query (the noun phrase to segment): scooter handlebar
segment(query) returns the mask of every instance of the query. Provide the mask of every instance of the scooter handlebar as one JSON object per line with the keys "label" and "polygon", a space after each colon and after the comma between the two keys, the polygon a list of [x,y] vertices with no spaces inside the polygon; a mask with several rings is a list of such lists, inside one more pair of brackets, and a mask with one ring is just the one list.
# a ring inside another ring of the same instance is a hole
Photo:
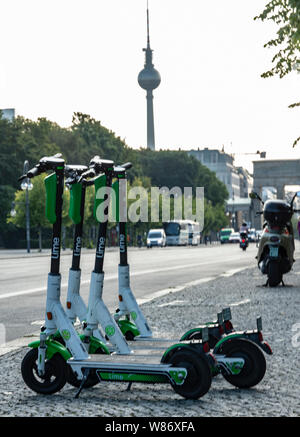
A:
{"label": "scooter handlebar", "polygon": [[34,167],[25,174],[24,174],[20,177],[18,179],[19,182],[23,181],[23,180],[28,178],[32,178],[40,174],[40,168],[38,163],[37,166]]}
{"label": "scooter handlebar", "polygon": [[122,167],[126,170],[130,169],[131,167],[132,169],[132,164],[131,162],[127,162],[119,166]]}

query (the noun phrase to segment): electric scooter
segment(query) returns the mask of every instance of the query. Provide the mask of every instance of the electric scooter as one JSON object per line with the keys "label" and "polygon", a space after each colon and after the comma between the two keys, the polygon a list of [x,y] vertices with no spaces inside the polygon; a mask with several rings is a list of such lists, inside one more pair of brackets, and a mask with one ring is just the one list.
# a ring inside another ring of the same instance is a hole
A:
{"label": "electric scooter", "polygon": [[[41,328],[40,341],[28,345],[33,348],[26,354],[22,361],[21,370],[24,382],[35,392],[45,394],[51,394],[60,391],[66,383],[70,367],[81,383],[76,395],[78,397],[92,371],[100,381],[127,382],[162,383],[170,383],[175,392],[188,399],[195,399],[201,397],[209,390],[211,382],[210,360],[214,359],[205,349],[205,343],[200,341],[186,342],[169,346],[163,354],[150,350],[135,350],[133,354],[125,355],[114,354],[100,355],[89,355],[84,344],[78,335],[72,323],[62,307],[60,300],[61,279],[60,266],[61,224],[64,181],[64,159],[55,157],[43,157],[38,164],[23,177],[31,178],[47,171],[53,172],[45,178],[46,194],[46,215],[52,224],[52,242],[50,271],[48,275],[45,326]],[[244,363],[244,358],[227,358],[228,362],[234,363],[234,367],[240,366],[240,371]],[[65,342],[65,346],[51,338],[58,329]],[[98,279],[98,274],[97,270],[94,275]],[[109,178],[105,182],[108,187]]]}
{"label": "electric scooter", "polygon": [[[120,222],[118,214],[115,215],[118,221],[119,231],[120,262],[118,271],[119,285],[119,305],[114,316],[118,323],[123,333],[128,340],[143,340],[148,338],[152,338],[152,332],[135,298],[130,286],[130,276],[127,252],[127,243],[126,222]],[[192,339],[200,339],[203,327],[208,328],[209,338],[209,343],[212,350],[225,334],[234,334],[240,338],[246,338],[258,344],[266,353],[271,354],[272,352],[270,347],[267,343],[263,341],[262,330],[262,322],[261,317],[257,319],[257,330],[241,331],[238,332],[234,330],[231,320],[231,312],[230,308],[225,308],[217,316],[217,321],[204,324],[188,331],[181,337],[181,341]],[[113,185],[116,195],[116,204],[121,198],[126,196],[126,186],[117,180]],[[131,167],[131,163],[122,166],[127,170]],[[122,192],[120,192],[119,185],[123,185]],[[124,181],[123,175],[121,180]]]}
{"label": "electric scooter", "polygon": [[272,199],[268,200],[264,203],[257,193],[253,192],[250,195],[251,199],[259,199],[263,206],[263,210],[256,213],[263,214],[265,221],[263,228],[263,232],[259,242],[258,252],[256,257],[259,269],[263,274],[267,275],[267,279],[266,286],[274,287],[282,283],[284,286],[283,275],[289,272],[292,268],[294,261],[294,252],[295,248],[293,227],[291,223],[291,219],[294,213],[300,211],[293,208],[293,204],[296,197],[300,197],[300,192],[295,193],[290,203],[284,200]]}
{"label": "electric scooter", "polygon": [[[262,334],[258,335],[254,332],[232,332],[227,331],[214,345],[215,358],[216,360],[213,372],[214,374],[222,372],[227,375],[233,385],[245,383],[247,387],[255,385],[261,380],[264,375],[266,368],[265,358],[260,349],[254,343],[258,343],[263,350]],[[115,217],[119,224],[119,237],[120,253],[119,276],[119,307],[116,312],[115,317],[123,333],[128,340],[136,340],[130,343],[130,348],[141,347],[159,347],[169,340],[153,338],[152,333],[142,312],[139,307],[131,290],[129,279],[129,267],[127,257],[127,248],[126,223],[120,219],[119,214],[120,211],[116,211]],[[232,348],[236,351],[241,346],[241,353],[244,357],[249,345],[248,356],[248,360],[253,353],[257,360],[259,371],[251,366],[247,367],[253,372],[251,378],[247,377],[243,382],[243,378],[229,378],[232,374],[228,369],[223,351],[230,353]],[[120,181],[124,181],[125,176],[123,171],[113,174],[117,179],[113,186],[115,193],[115,203],[119,206],[120,194]],[[201,334],[202,341],[203,332],[207,330],[209,332],[214,328],[207,325],[197,329]],[[126,198],[126,184],[123,185],[121,196]],[[128,163],[120,167],[126,170],[132,166]],[[181,337],[180,341],[184,341],[189,339],[189,335]],[[92,160],[94,168],[97,161],[97,156]],[[228,318],[226,322],[226,327],[230,323]],[[95,193],[97,195],[97,189]]]}

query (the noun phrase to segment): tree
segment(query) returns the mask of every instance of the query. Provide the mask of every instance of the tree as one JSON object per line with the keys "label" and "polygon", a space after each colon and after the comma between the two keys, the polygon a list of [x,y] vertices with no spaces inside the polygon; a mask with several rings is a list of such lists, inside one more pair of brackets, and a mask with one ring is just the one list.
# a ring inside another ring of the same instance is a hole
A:
{"label": "tree", "polygon": [[[274,65],[271,69],[263,73],[261,76],[267,78],[276,75],[282,78],[294,70],[300,73],[300,0],[272,0],[266,4],[265,8],[262,13],[253,19],[267,20],[271,20],[279,26],[275,38],[264,44],[264,47],[279,49],[278,50],[273,57],[272,62]],[[289,104],[289,108],[300,107],[300,102]],[[293,143],[293,147],[297,144],[300,139],[300,135]]]}
{"label": "tree", "polygon": [[[30,219],[30,227],[38,229],[39,243],[39,251],[42,251],[42,230],[51,227],[51,225],[48,221],[45,214],[46,194],[44,182],[45,175],[41,175],[33,178],[33,188],[29,191]],[[15,205],[16,215],[7,217],[7,223],[12,223],[18,227],[22,228],[26,228],[26,217],[25,198],[26,194],[25,191],[19,190],[15,192]],[[69,195],[69,191],[65,189],[64,194],[63,208],[62,215],[62,222],[63,226],[70,226],[71,222],[68,216]]]}

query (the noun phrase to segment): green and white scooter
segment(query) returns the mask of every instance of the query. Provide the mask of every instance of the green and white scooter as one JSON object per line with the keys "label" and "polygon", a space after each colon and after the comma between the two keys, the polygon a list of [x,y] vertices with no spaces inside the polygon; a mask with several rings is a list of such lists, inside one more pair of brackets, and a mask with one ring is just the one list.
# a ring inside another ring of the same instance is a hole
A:
{"label": "green and white scooter", "polygon": [[[29,388],[38,393],[49,394],[57,392],[66,384],[71,367],[73,373],[81,383],[76,395],[77,398],[89,377],[90,373],[94,373],[100,381],[124,382],[163,383],[171,384],[175,392],[188,399],[196,399],[206,394],[210,387],[211,379],[210,360],[214,358],[209,354],[205,353],[203,341],[184,342],[169,346],[162,354],[160,350],[142,349],[136,350],[128,355],[122,354],[90,355],[62,306],[60,300],[61,283],[60,264],[61,227],[64,181],[64,159],[55,157],[45,157],[23,177],[31,178],[45,172],[52,172],[45,180],[47,198],[46,203],[46,216],[51,217],[52,229],[52,242],[50,271],[48,275],[45,324],[41,330],[39,342],[30,343],[31,350],[24,356],[21,366],[21,370],[24,381]],[[53,337],[58,329],[66,345],[56,341]],[[232,358],[235,363],[244,361],[242,359]]]}
{"label": "green and white scooter", "polygon": [[[85,194],[86,186],[96,183],[96,181],[79,181],[84,171],[77,171],[77,168],[70,166],[74,171],[68,177],[67,182],[70,188],[70,203],[69,214],[72,220],[75,224],[72,265],[69,271],[68,289],[66,307],[66,312],[72,322],[78,317],[85,328],[81,338],[91,346],[90,352],[94,354],[98,342],[105,343],[107,338],[117,353],[124,354],[130,353],[130,349],[119,328],[115,322],[102,299],[102,295],[104,276],[102,269],[103,265],[97,261],[100,256],[99,250],[96,254],[95,268],[91,275],[89,300],[91,301],[88,308],[80,295],[80,281],[81,273],[80,266],[81,244],[84,216]],[[101,160],[101,171],[105,171],[113,168],[113,161]],[[98,323],[94,323],[92,328],[90,322],[92,315],[96,318]],[[98,183],[102,181],[105,176],[101,178],[97,178]],[[99,239],[104,238],[100,234],[101,230],[99,228]],[[102,331],[98,328],[100,324]],[[89,169],[86,166],[85,172]],[[95,303],[92,299],[96,299]],[[91,169],[89,173],[91,176]]]}
{"label": "green and white scooter", "polygon": [[[130,287],[129,278],[129,266],[127,260],[127,250],[126,225],[125,221],[120,220],[120,209],[125,208],[121,215],[126,218],[126,202],[119,202],[120,196],[126,197],[126,185],[119,182],[124,180],[126,175],[124,171],[131,167],[128,163],[118,167],[118,171],[114,171],[111,175],[117,179],[112,186],[115,193],[116,207],[115,215],[119,225],[120,251],[119,278],[119,301],[120,307],[114,316],[127,340],[136,340],[129,343],[132,350],[136,350],[139,348],[161,348],[165,346],[167,342],[173,343],[173,340],[154,338],[145,318],[136,301]],[[214,375],[221,372],[225,375],[223,376],[234,385],[240,387],[251,387],[259,383],[265,374],[266,366],[266,362],[263,354],[256,344],[243,334],[239,333],[229,333],[218,338],[214,348],[214,356],[215,360],[212,364],[211,370]],[[234,353],[237,358],[238,349],[241,351],[241,359],[237,365],[229,354]],[[204,340],[203,332],[210,332],[212,328],[210,325],[201,327],[201,339]],[[94,157],[92,166],[94,170],[97,169],[97,160],[100,157]],[[103,198],[103,195],[98,195],[98,187],[96,186],[95,194],[96,198]],[[102,253],[104,258],[105,239],[102,238]],[[90,299],[89,304],[89,308],[93,308],[95,301]],[[100,229],[104,227],[101,219],[100,219]],[[253,366],[249,363],[257,362],[258,366]],[[92,330],[96,326],[92,324],[90,328]],[[242,372],[242,363],[246,363]],[[185,341],[183,337],[178,341]],[[206,345],[206,333],[204,342]],[[241,373],[240,378],[236,377]],[[124,186],[121,190],[119,186]]]}
{"label": "green and white scooter", "polygon": [[[127,242],[126,223],[119,220],[119,237],[120,263],[118,269],[119,290],[118,293],[119,305],[114,316],[118,323],[123,333],[128,340],[141,340],[152,339],[152,332],[150,327],[135,298],[130,285],[130,273],[127,252]],[[208,331],[210,347],[214,354],[218,354],[220,348],[224,341],[228,341],[233,338],[238,339],[247,339],[255,343],[266,353],[271,355],[272,351],[268,343],[263,340],[262,329],[262,318],[258,317],[256,321],[257,330],[236,331],[233,327],[231,320],[231,312],[230,308],[226,308],[217,314],[217,321],[206,323],[191,329],[182,335],[179,341],[198,339],[202,339],[202,330]],[[126,175],[121,175],[113,184],[115,195],[116,203],[120,207],[116,209],[116,218],[119,219],[119,211],[126,202]],[[131,168],[131,164],[127,163],[124,167],[126,171]],[[126,207],[122,214],[126,217]]]}

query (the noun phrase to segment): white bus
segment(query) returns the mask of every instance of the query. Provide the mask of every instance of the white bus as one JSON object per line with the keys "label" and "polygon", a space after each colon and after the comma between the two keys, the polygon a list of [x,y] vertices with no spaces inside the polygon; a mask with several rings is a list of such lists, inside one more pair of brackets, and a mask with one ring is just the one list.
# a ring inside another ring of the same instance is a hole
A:
{"label": "white bus", "polygon": [[183,245],[187,245],[191,244],[195,245],[199,244],[200,240],[200,236],[199,223],[188,220],[171,220],[163,223],[163,225],[166,235],[166,246]]}
{"label": "white bus", "polygon": [[199,245],[200,243],[200,239],[201,235],[200,230],[200,226],[199,222],[188,221],[189,237],[189,244],[195,246]]}

